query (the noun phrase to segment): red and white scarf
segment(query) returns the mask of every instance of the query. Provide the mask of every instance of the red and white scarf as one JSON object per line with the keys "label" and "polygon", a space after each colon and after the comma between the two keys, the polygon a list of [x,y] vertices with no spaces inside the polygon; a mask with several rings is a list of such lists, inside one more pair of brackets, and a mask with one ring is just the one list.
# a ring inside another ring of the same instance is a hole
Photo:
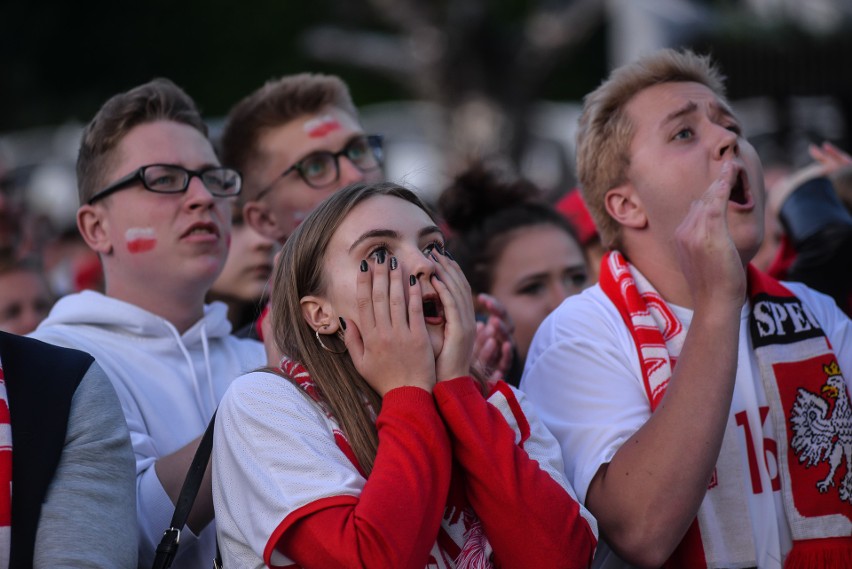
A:
{"label": "red and white scarf", "polygon": [[[845,383],[829,342],[819,324],[796,296],[775,280],[749,266],[748,287],[750,309],[749,330],[777,439],[778,460],[782,497],[794,544],[784,567],[852,567],[852,461],[852,410]],[[733,417],[729,417],[714,475],[695,520],[666,567],[744,567],[757,565],[747,502],[742,490],[746,488]],[[600,287],[616,306],[635,341],[642,369],[644,386],[652,412],[657,408],[666,390],[687,333],[668,306],[643,275],[625,261],[619,252],[610,252],[601,263]]]}
{"label": "red and white scarf", "polygon": [[[444,520],[437,537],[437,545],[440,551],[432,553],[439,555],[446,564],[461,569],[494,569],[490,558],[493,550],[484,533],[481,522],[467,502],[463,485],[454,477],[451,484]],[[280,369],[283,374],[302,388],[311,399],[318,404],[326,415],[336,425],[340,425],[304,366],[284,356],[280,362]],[[332,430],[337,445],[362,476],[366,477],[344,432],[338,426]],[[464,530],[463,543],[458,543],[446,530],[444,525],[455,525],[463,523]],[[438,561],[431,556],[427,567],[438,566]]]}
{"label": "red and white scarf", "polygon": [[0,363],[0,569],[9,567],[11,541],[11,509],[12,487],[12,436],[8,397],[2,363]]}

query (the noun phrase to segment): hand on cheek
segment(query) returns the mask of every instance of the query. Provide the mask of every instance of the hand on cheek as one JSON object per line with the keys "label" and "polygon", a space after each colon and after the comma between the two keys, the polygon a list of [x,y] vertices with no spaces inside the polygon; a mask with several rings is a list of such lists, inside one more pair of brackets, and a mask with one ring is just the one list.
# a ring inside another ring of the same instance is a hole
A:
{"label": "hand on cheek", "polygon": [[476,325],[470,288],[457,263],[446,256],[440,255],[432,255],[436,265],[436,274],[430,279],[440,298],[443,307],[445,320],[443,348],[435,361],[437,380],[446,380],[465,375],[469,375],[473,360],[473,350],[476,337]]}
{"label": "hand on cheek", "polygon": [[[397,269],[396,260],[389,262],[374,263],[371,267],[366,261],[362,263],[356,282],[356,299],[358,323],[347,321],[344,334],[346,345],[355,367],[373,389],[382,396],[392,389],[404,386],[416,386],[430,391],[435,381],[435,361],[424,320],[422,304],[422,294],[419,283],[410,284],[408,275]],[[406,308],[404,286],[409,288],[409,302]]]}

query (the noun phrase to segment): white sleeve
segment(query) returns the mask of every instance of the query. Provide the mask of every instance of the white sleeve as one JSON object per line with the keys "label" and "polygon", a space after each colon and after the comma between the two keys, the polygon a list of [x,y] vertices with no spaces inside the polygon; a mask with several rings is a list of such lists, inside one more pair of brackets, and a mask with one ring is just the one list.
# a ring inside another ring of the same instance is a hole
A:
{"label": "white sleeve", "polygon": [[637,431],[650,417],[650,407],[645,392],[636,350],[632,339],[615,308],[597,286],[579,295],[568,299],[542,323],[531,345],[520,387],[536,407],[538,415],[560,444],[568,480],[576,491],[581,503],[585,503],[588,486],[602,464],[609,462],[623,443]]}
{"label": "white sleeve", "polygon": [[[365,481],[337,444],[332,426],[318,406],[297,387],[284,378],[268,372],[253,372],[237,379],[223,398],[216,418],[213,455],[213,493],[219,543],[225,565],[246,566],[262,560],[266,549],[275,544],[286,529],[303,514],[319,508],[357,501]],[[276,566],[287,564],[284,556],[276,553],[273,557]]]}

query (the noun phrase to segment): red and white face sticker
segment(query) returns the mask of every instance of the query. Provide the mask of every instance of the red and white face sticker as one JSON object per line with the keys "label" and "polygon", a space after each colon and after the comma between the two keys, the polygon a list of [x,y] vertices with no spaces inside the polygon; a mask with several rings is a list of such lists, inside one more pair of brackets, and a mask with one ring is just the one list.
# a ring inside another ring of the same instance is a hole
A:
{"label": "red and white face sticker", "polygon": [[304,123],[303,128],[310,138],[322,138],[330,133],[341,129],[341,125],[337,119],[331,115],[326,114],[309,120]]}
{"label": "red and white face sticker", "polygon": [[144,228],[129,228],[125,233],[125,238],[127,249],[130,253],[141,253],[149,251],[155,248],[157,241],[154,229],[149,226]]}

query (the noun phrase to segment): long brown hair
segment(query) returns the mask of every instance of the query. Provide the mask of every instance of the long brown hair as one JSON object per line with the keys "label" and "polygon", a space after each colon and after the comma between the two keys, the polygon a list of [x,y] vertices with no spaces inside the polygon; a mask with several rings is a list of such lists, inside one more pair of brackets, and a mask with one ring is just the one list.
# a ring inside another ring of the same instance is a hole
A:
{"label": "long brown hair", "polygon": [[[272,311],[275,342],[284,354],[305,366],[324,401],[346,435],[363,472],[368,475],[372,469],[378,446],[378,438],[374,416],[381,410],[381,397],[369,385],[356,369],[348,353],[333,354],[325,350],[317,343],[314,331],[302,315],[300,299],[307,295],[323,295],[329,285],[323,273],[323,262],[332,236],[349,212],[357,205],[370,197],[382,195],[397,197],[420,207],[434,220],[434,216],[427,205],[412,191],[392,183],[382,182],[373,184],[356,183],[339,190],[319,205],[299,226],[285,243],[276,268],[275,288],[272,294]],[[325,336],[324,342],[342,350],[343,344],[331,336]],[[481,382],[479,375],[472,372]]]}

